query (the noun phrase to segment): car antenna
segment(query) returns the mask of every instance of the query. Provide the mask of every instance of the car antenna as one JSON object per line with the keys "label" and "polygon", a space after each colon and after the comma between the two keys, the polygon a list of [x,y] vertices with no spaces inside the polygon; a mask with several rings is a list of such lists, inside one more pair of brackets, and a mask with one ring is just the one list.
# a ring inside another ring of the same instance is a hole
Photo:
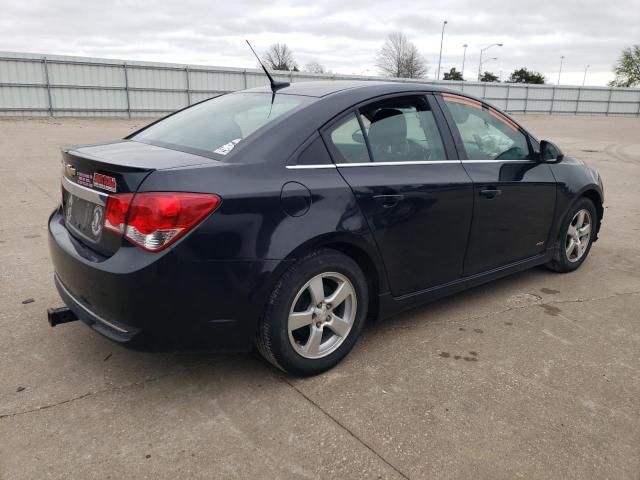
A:
{"label": "car antenna", "polygon": [[284,88],[290,85],[290,82],[279,81],[275,81],[264,65],[261,61],[259,57],[251,45],[248,40],[245,40],[251,50],[257,59],[260,65],[269,79],[271,91],[272,91],[271,105],[272,107],[275,97],[276,91],[280,89]]}

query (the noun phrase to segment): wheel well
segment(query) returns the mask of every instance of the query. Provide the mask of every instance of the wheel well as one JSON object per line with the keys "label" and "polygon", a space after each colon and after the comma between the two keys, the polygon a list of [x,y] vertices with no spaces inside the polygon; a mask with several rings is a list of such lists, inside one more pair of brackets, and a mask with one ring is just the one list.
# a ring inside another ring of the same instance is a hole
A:
{"label": "wheel well", "polygon": [[598,216],[598,220],[596,228],[596,236],[598,232],[599,232],[603,216],[604,210],[602,200],[599,194],[596,190],[587,190],[580,196],[590,199],[593,203],[595,207]]}
{"label": "wheel well", "polygon": [[348,256],[354,260],[362,270],[366,279],[369,291],[369,309],[368,318],[373,319],[377,318],[378,308],[378,298],[380,281],[378,272],[373,261],[365,251],[358,247],[348,243],[339,242],[324,244],[323,247],[334,249]]}

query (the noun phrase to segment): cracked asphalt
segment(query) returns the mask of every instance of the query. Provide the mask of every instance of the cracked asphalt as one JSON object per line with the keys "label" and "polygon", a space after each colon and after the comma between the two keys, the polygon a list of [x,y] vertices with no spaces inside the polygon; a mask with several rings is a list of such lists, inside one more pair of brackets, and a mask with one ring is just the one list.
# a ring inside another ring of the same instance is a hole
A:
{"label": "cracked asphalt", "polygon": [[255,355],[211,355],[147,354],[125,350],[103,339],[78,322],[50,329],[46,321],[45,308],[62,305],[54,288],[46,241],[46,220],[59,198],[59,145],[100,141],[123,136],[145,120],[87,119],[0,119],[0,424],[0,479],[205,478],[341,478],[640,479],[640,163],[640,118],[527,116],[522,120],[538,137],[552,139],[567,152],[599,168],[605,182],[606,212],[601,236],[581,270],[562,276],[539,267],[408,312],[385,322],[369,325],[357,346],[343,363],[321,377],[294,380],[273,369]]}

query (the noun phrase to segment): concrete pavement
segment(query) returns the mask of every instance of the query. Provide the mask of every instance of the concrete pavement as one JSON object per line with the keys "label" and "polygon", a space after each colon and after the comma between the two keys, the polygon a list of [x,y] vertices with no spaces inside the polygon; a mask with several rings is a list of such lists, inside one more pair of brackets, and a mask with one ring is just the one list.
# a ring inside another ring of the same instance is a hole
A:
{"label": "concrete pavement", "polygon": [[146,121],[106,119],[0,119],[0,427],[0,479],[65,478],[311,478],[489,478],[640,479],[640,157],[640,118],[527,116],[522,119],[531,130],[598,168],[604,178],[607,209],[601,236],[581,270],[565,276],[537,268],[410,311],[391,320],[368,326],[356,347],[343,363],[328,373],[307,380],[287,377],[254,355],[212,355],[147,354],[128,351],[103,339],[79,322],[50,329],[46,322],[45,308],[61,304],[54,287],[46,242],[46,220],[59,198],[60,144],[92,142],[121,137]]}

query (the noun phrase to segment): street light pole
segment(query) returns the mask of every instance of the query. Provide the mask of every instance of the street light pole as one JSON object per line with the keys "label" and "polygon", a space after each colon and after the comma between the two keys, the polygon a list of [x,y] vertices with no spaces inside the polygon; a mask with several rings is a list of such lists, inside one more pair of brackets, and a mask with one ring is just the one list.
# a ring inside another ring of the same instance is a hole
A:
{"label": "street light pole", "polygon": [[448,22],[449,21],[445,20],[443,22],[441,37],[441,41],[439,58],[438,65],[437,76],[436,80],[440,80],[441,59],[442,57],[443,39],[445,27]]}
{"label": "street light pole", "polygon": [[504,45],[501,43],[495,43],[497,44],[492,44],[480,50],[480,57],[478,71],[478,81],[480,81],[481,77],[481,71],[483,62],[482,61],[483,52],[495,46],[501,47]]}
{"label": "street light pole", "polygon": [[463,56],[461,72],[462,77],[464,78],[464,72],[466,56],[466,50],[468,46],[468,44],[464,44],[463,47]]}
{"label": "street light pole", "polygon": [[561,56],[560,59],[560,66],[558,76],[558,80],[557,84],[560,85],[560,80],[562,71],[563,61],[565,57],[563,56]]}
{"label": "street light pole", "polygon": [[587,71],[590,67],[590,66],[588,63],[585,67],[583,79],[582,86],[586,85],[585,84],[586,79]]}

